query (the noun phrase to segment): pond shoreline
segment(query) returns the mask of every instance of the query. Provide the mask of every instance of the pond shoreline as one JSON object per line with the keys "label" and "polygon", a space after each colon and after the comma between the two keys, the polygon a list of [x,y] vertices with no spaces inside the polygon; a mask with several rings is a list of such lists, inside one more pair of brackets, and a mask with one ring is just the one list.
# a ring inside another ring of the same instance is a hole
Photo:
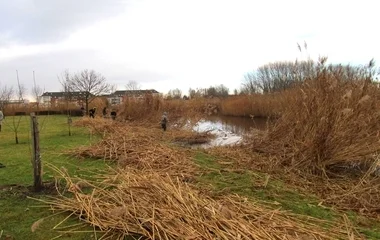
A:
{"label": "pond shoreline", "polygon": [[236,145],[243,142],[243,136],[248,133],[253,129],[256,129],[260,131],[263,131],[267,129],[268,120],[265,118],[256,119],[254,118],[231,117],[216,115],[206,117],[195,124],[192,128],[193,131],[200,133],[208,133],[214,136],[214,137],[210,142],[196,145],[194,147],[208,148],[218,146]]}

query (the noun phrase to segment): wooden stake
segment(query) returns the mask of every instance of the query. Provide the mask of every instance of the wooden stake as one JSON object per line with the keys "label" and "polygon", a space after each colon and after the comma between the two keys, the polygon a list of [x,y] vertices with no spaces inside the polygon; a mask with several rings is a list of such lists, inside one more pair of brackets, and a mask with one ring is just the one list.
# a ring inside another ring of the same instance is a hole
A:
{"label": "wooden stake", "polygon": [[43,187],[42,180],[41,158],[40,156],[39,135],[38,120],[34,113],[30,113],[31,119],[31,125],[32,145],[32,162],[34,178],[34,183],[33,187],[35,192],[37,192],[41,191]]}

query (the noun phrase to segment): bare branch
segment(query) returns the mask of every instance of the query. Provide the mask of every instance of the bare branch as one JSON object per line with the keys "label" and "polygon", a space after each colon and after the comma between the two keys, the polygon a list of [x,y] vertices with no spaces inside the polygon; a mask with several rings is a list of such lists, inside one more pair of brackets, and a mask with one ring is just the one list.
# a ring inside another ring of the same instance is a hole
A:
{"label": "bare branch", "polygon": [[4,110],[14,94],[14,90],[13,87],[9,87],[6,85],[2,86],[0,86],[0,109],[2,109]]}
{"label": "bare branch", "polygon": [[141,88],[140,84],[137,82],[132,80],[128,82],[125,86],[126,90],[140,90]]}
{"label": "bare branch", "polygon": [[69,74],[67,70],[66,76],[65,74],[65,79],[66,83],[72,92],[78,92],[83,93],[85,104],[86,102],[86,110],[88,114],[88,106],[93,96],[97,96],[103,94],[109,93],[113,89],[111,85],[106,82],[106,78],[102,75],[93,70],[86,69],[73,75]]}

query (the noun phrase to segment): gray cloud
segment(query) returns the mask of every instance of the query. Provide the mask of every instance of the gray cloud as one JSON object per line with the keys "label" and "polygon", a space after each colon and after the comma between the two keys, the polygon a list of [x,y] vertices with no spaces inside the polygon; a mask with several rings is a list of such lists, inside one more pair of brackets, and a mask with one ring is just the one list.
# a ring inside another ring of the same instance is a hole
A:
{"label": "gray cloud", "polygon": [[66,69],[73,73],[85,69],[93,69],[106,77],[108,82],[115,85],[118,85],[119,89],[124,87],[128,81],[133,80],[145,85],[148,88],[158,81],[165,81],[171,78],[171,76],[148,70],[139,70],[116,64],[110,64],[100,60],[101,56],[95,51],[91,50],[71,50],[67,51],[62,51],[44,54],[38,54],[20,57],[15,59],[0,62],[0,85],[17,86],[16,75],[16,70],[18,70],[20,81],[27,89],[27,94],[31,96],[31,90],[33,86],[33,71],[35,71],[37,84],[47,91],[61,91],[61,86],[57,77]]}
{"label": "gray cloud", "polygon": [[6,0],[0,0],[0,46],[5,44],[9,41],[15,41],[28,44],[54,42],[59,41],[68,36],[70,32],[77,30],[88,25],[91,25],[96,22],[119,14],[124,11],[125,4],[127,0],[14,0],[10,1]]}

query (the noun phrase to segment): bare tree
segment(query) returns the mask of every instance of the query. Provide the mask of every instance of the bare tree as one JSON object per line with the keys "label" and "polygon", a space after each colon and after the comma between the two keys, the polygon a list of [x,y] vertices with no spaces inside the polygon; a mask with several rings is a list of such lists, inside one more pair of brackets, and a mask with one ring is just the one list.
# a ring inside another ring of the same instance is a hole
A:
{"label": "bare tree", "polygon": [[229,88],[228,88],[222,84],[221,84],[217,86],[215,86],[215,87],[217,94],[218,97],[227,97],[229,94]]}
{"label": "bare tree", "polygon": [[132,80],[128,82],[125,86],[126,90],[139,90],[141,89],[141,85],[137,82]]}
{"label": "bare tree", "polygon": [[38,115],[39,111],[39,109],[40,99],[43,92],[43,90],[40,86],[36,84],[35,73],[33,70],[33,84],[34,82],[32,89],[32,94],[35,99],[36,99],[36,103],[37,111],[36,115]]}
{"label": "bare tree", "polygon": [[84,101],[85,101],[87,115],[89,110],[88,108],[89,104],[92,100],[92,96],[97,96],[101,94],[109,93],[112,89],[112,86],[106,82],[106,78],[99,73],[98,73],[93,70],[88,70],[86,69],[73,75],[68,74],[68,80],[69,78],[68,84],[71,90],[79,92],[83,94]]}
{"label": "bare tree", "polygon": [[9,87],[6,85],[2,85],[4,86],[0,86],[0,109],[5,110],[5,109],[7,105],[11,99],[14,93],[14,91],[13,87]]}
{"label": "bare tree", "polygon": [[191,88],[189,88],[189,93],[188,93],[190,98],[192,99],[196,97],[196,90],[195,90]]}
{"label": "bare tree", "polygon": [[244,76],[244,80],[242,84],[241,91],[242,92],[245,94],[252,94],[258,92],[258,83],[256,77],[256,76],[254,73],[250,72],[251,73],[246,73]]}
{"label": "bare tree", "polygon": [[[319,64],[310,59],[305,61],[285,62],[279,62],[269,63],[258,67],[255,71],[248,73],[244,76],[244,80],[242,84],[242,91],[249,94],[256,92],[267,93],[285,90],[292,87],[297,84],[302,82],[307,79],[316,78],[320,68]],[[327,69],[335,74],[339,74],[342,79],[346,81],[354,81],[362,79],[369,79],[369,81],[373,81],[375,79],[378,69],[374,68],[375,64],[372,59],[367,65],[359,66],[336,64],[328,64]],[[327,62],[327,57],[323,62]],[[307,46],[305,43],[305,49]]]}
{"label": "bare tree", "polygon": [[181,99],[182,97],[182,91],[180,89],[176,88],[176,89],[169,90],[168,95],[167,93],[167,98],[170,99]]}
{"label": "bare tree", "polygon": [[279,91],[284,90],[293,86],[298,83],[299,83],[308,78],[316,77],[317,71],[317,66],[311,59],[306,61],[298,61],[292,62],[286,61],[270,63],[258,67],[255,71],[251,72],[245,74],[243,83],[242,84],[242,88],[243,92],[250,94],[258,92],[266,93]]}
{"label": "bare tree", "polygon": [[65,70],[61,75],[61,77],[58,76],[58,79],[62,87],[62,89],[64,93],[64,100],[66,104],[67,123],[68,125],[68,135],[71,136],[71,126],[72,122],[70,104],[69,106],[70,103],[73,99],[73,92],[72,87],[70,83],[70,75],[68,70]]}
{"label": "bare tree", "polygon": [[[9,125],[10,129],[11,128],[15,135],[15,143],[17,144],[19,143],[18,134],[20,124],[22,116],[21,112],[17,117],[16,111],[12,117],[12,125]],[[26,88],[21,84],[19,80],[18,72],[16,69],[17,81],[17,91],[16,89],[17,103],[20,105],[25,105],[23,96],[26,91]]]}

